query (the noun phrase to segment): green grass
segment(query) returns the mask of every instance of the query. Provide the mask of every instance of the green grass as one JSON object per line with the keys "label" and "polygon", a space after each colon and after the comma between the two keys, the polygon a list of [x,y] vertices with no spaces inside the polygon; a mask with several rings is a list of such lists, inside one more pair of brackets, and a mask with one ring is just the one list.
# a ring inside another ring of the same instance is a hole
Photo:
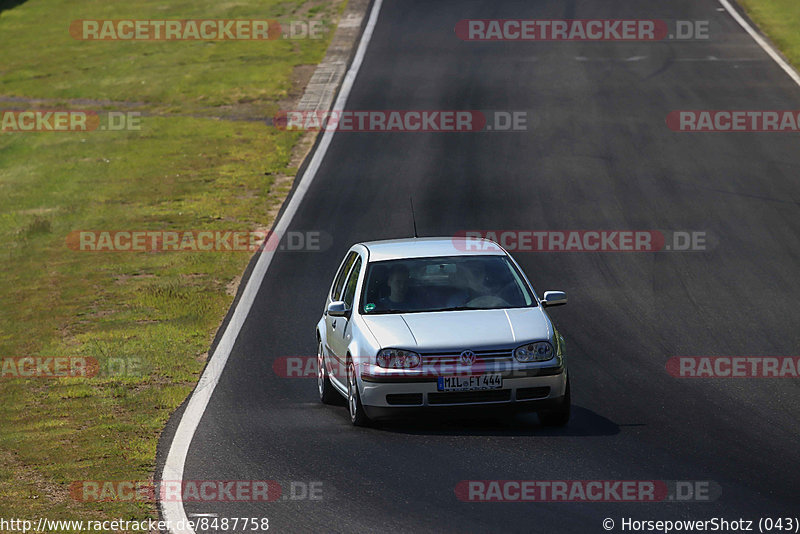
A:
{"label": "green grass", "polygon": [[[0,517],[46,517],[70,519],[154,518],[154,503],[109,502],[84,504],[69,497],[70,484],[77,480],[147,480],[152,477],[159,434],[169,416],[190,392],[204,364],[210,342],[232,300],[235,283],[250,258],[250,253],[141,253],[77,252],[66,245],[66,236],[74,230],[167,229],[266,229],[287,193],[296,170],[292,155],[300,134],[273,129],[258,120],[272,113],[292,96],[294,68],[321,61],[343,2],[280,0],[116,2],[60,0],[32,0],[0,13],[0,98],[43,99],[44,103],[0,103],[0,109],[117,109],[142,112],[141,130],[44,133],[0,133],[0,358],[31,355],[92,357],[103,363],[122,360],[137,362],[141,369],[131,377],[102,374],[94,378],[0,379]],[[69,37],[69,22],[76,19],[165,18],[270,18],[300,20],[312,17],[326,22],[326,39],[255,42],[82,42]]]}
{"label": "green grass", "polygon": [[796,0],[738,0],[748,14],[796,68],[800,68],[800,2]]}
{"label": "green grass", "polygon": [[269,108],[290,89],[290,79],[293,67],[299,64],[316,64],[320,59],[320,40],[230,41],[148,41],[140,42],[75,40],[68,34],[70,22],[81,19],[176,19],[187,18],[226,19],[269,18],[281,21],[304,20],[310,13],[330,30],[334,13],[329,2],[323,2],[321,10],[314,7],[319,3],[299,0],[243,0],[238,2],[184,1],[165,2],[150,0],[123,3],[102,1],[29,0],[20,6],[2,13],[0,52],[0,95],[70,99],[84,98],[139,102],[175,111],[189,112],[198,107],[217,106],[256,101]]}

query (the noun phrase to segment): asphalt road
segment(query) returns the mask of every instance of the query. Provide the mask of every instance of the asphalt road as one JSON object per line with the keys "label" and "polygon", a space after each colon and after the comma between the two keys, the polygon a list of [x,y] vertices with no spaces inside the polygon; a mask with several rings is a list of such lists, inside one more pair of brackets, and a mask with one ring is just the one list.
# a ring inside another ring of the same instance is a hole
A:
{"label": "asphalt road", "polygon": [[[275,257],[190,447],[184,479],[321,481],[323,500],[264,503],[186,503],[187,514],[214,513],[220,517],[267,516],[275,532],[603,532],[602,519],[652,519],[730,519],[800,515],[797,437],[800,433],[800,381],[789,379],[676,379],[664,371],[667,358],[688,355],[797,355],[800,344],[800,153],[797,133],[675,133],[664,125],[668,112],[683,109],[800,109],[800,90],[714,0],[509,1],[387,0],[348,103],[348,109],[524,110],[530,115],[527,132],[436,133],[336,133],[315,181],[292,222],[291,230],[324,232],[333,244],[322,252],[280,252]],[[616,229],[708,232],[710,247],[706,251],[642,253],[515,253],[537,290],[563,289],[571,303],[550,313],[566,338],[572,379],[573,418],[566,430],[545,429],[534,416],[473,420],[424,420],[386,424],[374,429],[352,428],[345,409],[318,404],[315,379],[281,378],[272,371],[277,357],[315,354],[314,327],[339,260],[354,241],[410,236],[409,195],[413,195],[421,235],[447,235],[468,229],[561,230]],[[455,498],[456,483],[472,479],[601,480],[703,480],[717,483],[722,494],[712,502],[604,503],[466,503]],[[688,42],[463,42],[454,35],[455,22],[467,18],[625,18],[709,20],[710,40]]]}

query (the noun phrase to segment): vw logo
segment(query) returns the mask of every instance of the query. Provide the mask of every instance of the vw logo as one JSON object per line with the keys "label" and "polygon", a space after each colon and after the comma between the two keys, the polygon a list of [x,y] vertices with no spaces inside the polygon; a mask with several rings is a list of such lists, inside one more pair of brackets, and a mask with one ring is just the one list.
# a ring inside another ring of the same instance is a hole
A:
{"label": "vw logo", "polygon": [[470,350],[466,350],[461,353],[459,358],[461,364],[470,366],[473,365],[476,359],[476,356],[474,352]]}

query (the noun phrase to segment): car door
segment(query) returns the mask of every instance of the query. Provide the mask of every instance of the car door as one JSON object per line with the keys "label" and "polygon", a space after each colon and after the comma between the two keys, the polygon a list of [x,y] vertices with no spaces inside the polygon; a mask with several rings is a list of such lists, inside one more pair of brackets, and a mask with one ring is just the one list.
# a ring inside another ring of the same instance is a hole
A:
{"label": "car door", "polygon": [[333,317],[327,314],[327,306],[332,302],[340,300],[349,274],[353,264],[358,256],[358,253],[350,250],[342,262],[333,283],[325,305],[325,325],[326,333],[325,337],[326,343],[326,354],[330,357],[328,360],[329,374],[336,378],[339,373],[339,365],[336,359],[331,341],[336,337],[336,331],[342,318]]}
{"label": "car door", "polygon": [[362,260],[359,255],[355,261],[345,283],[341,297],[347,308],[351,310],[349,317],[333,317],[332,329],[333,333],[330,340],[332,351],[337,359],[339,364],[338,373],[339,382],[346,387],[346,356],[349,344],[352,337],[352,311],[357,286],[362,264]]}

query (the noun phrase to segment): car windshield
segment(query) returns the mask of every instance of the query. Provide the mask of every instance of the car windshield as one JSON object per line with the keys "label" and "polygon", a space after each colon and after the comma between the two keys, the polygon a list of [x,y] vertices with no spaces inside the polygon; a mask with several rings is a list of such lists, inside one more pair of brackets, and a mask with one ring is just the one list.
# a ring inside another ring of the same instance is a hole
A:
{"label": "car windshield", "polygon": [[403,313],[460,310],[515,308],[537,306],[536,301],[515,266],[505,256],[488,255],[420,258],[371,262],[368,266],[361,303],[361,314]]}

